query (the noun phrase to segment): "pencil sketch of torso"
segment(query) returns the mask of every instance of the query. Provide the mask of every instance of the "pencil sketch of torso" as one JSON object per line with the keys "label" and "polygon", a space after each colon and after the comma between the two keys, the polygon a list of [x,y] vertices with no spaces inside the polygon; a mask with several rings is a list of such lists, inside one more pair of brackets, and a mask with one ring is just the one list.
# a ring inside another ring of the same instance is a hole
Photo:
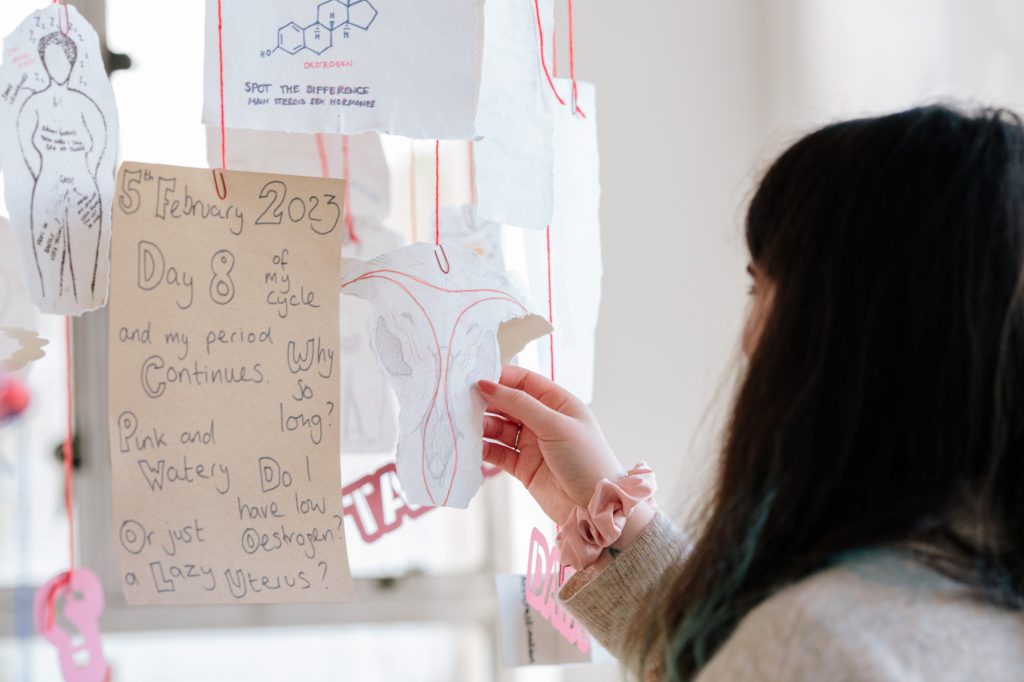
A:
{"label": "pencil sketch of torso", "polygon": [[[102,236],[103,210],[97,178],[108,143],[107,123],[101,110],[94,100],[69,84],[77,59],[77,47],[71,38],[57,31],[42,36],[38,44],[39,55],[49,80],[49,85],[26,98],[15,121],[22,155],[33,179],[30,221],[33,253],[44,299],[55,300],[69,293],[77,302],[81,294],[88,300],[95,291]],[[72,243],[81,237],[85,243]]]}

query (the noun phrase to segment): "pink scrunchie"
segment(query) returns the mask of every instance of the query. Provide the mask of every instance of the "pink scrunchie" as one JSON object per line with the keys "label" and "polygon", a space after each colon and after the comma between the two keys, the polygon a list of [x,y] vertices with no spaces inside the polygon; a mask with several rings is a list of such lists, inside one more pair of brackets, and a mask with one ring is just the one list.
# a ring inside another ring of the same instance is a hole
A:
{"label": "pink scrunchie", "polygon": [[562,566],[568,565],[579,571],[595,563],[605,549],[619,539],[630,515],[639,504],[650,501],[656,489],[655,474],[644,462],[640,462],[615,484],[604,478],[598,484],[587,508],[576,506],[559,530],[556,539]]}

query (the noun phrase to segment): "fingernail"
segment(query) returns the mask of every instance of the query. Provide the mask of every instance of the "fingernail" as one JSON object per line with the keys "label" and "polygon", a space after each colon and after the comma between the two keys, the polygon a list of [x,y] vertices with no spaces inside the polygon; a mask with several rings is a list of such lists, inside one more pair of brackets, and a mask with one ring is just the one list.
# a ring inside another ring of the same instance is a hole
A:
{"label": "fingernail", "polygon": [[492,395],[496,392],[497,388],[497,383],[487,380],[482,380],[477,383],[481,392],[487,395]]}

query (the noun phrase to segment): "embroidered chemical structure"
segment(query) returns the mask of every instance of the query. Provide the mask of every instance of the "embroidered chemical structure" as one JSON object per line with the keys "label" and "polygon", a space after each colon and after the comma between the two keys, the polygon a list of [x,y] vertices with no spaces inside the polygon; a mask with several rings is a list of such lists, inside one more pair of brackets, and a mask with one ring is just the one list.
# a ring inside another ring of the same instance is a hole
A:
{"label": "embroidered chemical structure", "polygon": [[320,55],[332,47],[335,33],[341,31],[341,37],[347,38],[351,29],[368,30],[376,18],[378,12],[370,0],[326,0],[317,6],[317,20],[313,23],[303,27],[294,22],[290,22],[278,29],[276,48],[291,54],[296,54],[305,49]]}

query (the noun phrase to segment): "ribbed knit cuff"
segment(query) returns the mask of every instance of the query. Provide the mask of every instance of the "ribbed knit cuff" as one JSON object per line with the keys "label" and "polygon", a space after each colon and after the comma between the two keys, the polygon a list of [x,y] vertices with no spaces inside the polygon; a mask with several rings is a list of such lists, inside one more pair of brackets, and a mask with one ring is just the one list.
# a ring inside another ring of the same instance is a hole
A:
{"label": "ribbed knit cuff", "polygon": [[639,610],[651,607],[644,598],[662,583],[667,572],[680,566],[689,550],[689,543],[684,533],[675,527],[667,517],[658,512],[643,531],[617,556],[603,567],[597,564],[575,574],[560,588],[559,599],[575,618],[613,655],[618,656],[623,652],[623,637]]}

